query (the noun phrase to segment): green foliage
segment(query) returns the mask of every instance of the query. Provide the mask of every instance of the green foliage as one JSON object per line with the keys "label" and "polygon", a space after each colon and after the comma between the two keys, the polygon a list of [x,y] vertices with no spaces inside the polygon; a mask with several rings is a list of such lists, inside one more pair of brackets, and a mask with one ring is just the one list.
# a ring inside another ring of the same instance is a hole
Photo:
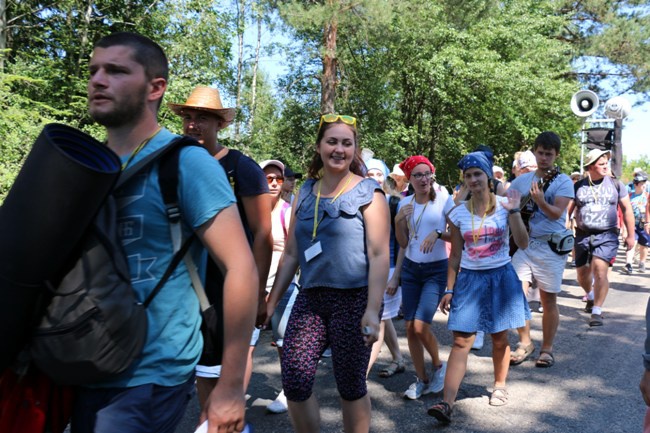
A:
{"label": "green foliage", "polygon": [[41,102],[28,99],[14,93],[13,88],[23,86],[30,86],[36,88],[43,88],[45,83],[27,77],[0,73],[0,111],[2,115],[0,119],[0,156],[0,202],[4,199],[31,147],[43,126],[54,121],[54,115],[60,114],[57,110]]}
{"label": "green foliage", "polygon": [[[336,110],[359,118],[360,143],[392,166],[410,154],[423,153],[435,161],[439,182],[453,186],[457,180],[456,160],[480,143],[492,146],[498,164],[510,168],[513,152],[529,148],[535,136],[543,130],[555,130],[563,140],[561,165],[565,172],[578,170],[580,123],[568,109],[572,93],[585,86],[615,95],[627,90],[646,92],[650,89],[649,9],[643,0],[539,0],[408,0],[258,0],[246,2],[247,24],[262,10],[266,27],[277,29],[276,11],[293,39],[287,48],[267,40],[267,49],[282,52],[290,71],[275,82],[275,93],[268,77],[258,71],[255,114],[251,126],[252,61],[245,55],[241,108],[238,115],[242,128],[240,141],[233,143],[231,127],[220,134],[226,144],[241,148],[256,159],[279,158],[301,172],[311,160],[321,104],[325,23],[337,23],[336,53]],[[0,198],[5,194],[43,124],[54,121],[76,126],[102,140],[105,131],[88,117],[86,106],[86,70],[94,41],[111,32],[121,30],[138,31],[161,43],[170,58],[171,74],[165,102],[183,102],[195,85],[217,86],[224,100],[237,93],[232,47],[238,26],[232,2],[213,2],[206,0],[163,0],[151,3],[126,0],[103,0],[93,3],[70,0],[37,2],[31,0],[7,2],[7,28],[0,28],[0,35],[8,42],[0,77],[0,136]],[[180,120],[163,104],[160,123],[180,133]],[[615,73],[616,83],[602,81]],[[647,160],[629,163],[647,167]]]}
{"label": "green foliage", "polygon": [[646,93],[646,100],[650,91],[650,8],[646,0],[588,0],[577,2],[570,0],[564,0],[559,3],[558,11],[567,17],[567,25],[562,33],[562,37],[569,41],[574,49],[575,65],[581,81],[601,95],[612,96],[630,91]]}

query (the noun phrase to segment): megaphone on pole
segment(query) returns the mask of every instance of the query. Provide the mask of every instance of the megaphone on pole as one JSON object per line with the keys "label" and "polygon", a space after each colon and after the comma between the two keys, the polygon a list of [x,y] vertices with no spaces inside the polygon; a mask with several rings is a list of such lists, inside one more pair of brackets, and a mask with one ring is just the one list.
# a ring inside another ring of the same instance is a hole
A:
{"label": "megaphone on pole", "polygon": [[599,99],[597,95],[593,92],[589,90],[582,90],[577,92],[572,96],[570,104],[572,112],[579,117],[587,117],[593,114],[597,109],[599,105]]}
{"label": "megaphone on pole", "polygon": [[623,119],[629,116],[631,112],[631,104],[625,97],[621,96],[617,96],[608,100],[605,105],[605,112],[608,117],[615,119]]}

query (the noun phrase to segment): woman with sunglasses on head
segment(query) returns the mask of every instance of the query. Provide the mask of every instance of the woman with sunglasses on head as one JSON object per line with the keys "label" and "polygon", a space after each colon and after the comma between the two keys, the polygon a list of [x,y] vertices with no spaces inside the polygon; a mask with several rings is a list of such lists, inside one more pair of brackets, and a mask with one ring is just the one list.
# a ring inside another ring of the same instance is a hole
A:
{"label": "woman with sunglasses on head", "polygon": [[445,423],[450,422],[452,409],[461,383],[466,371],[468,355],[477,331],[481,330],[492,335],[494,375],[494,388],[489,401],[489,405],[500,406],[507,403],[506,379],[510,363],[510,349],[508,339],[508,329],[522,327],[530,315],[525,296],[521,289],[521,283],[510,262],[509,249],[509,234],[511,230],[518,248],[527,248],[528,235],[519,210],[521,193],[513,188],[508,189],[505,197],[496,196],[489,188],[489,180],[492,175],[492,165],[482,152],[472,152],[461,159],[458,165],[463,172],[463,179],[472,194],[468,201],[459,204],[448,213],[452,248],[449,260],[447,289],[440,303],[440,308],[443,313],[449,312],[448,328],[453,331],[454,342],[449,358],[444,384],[444,400],[429,407],[428,414]]}
{"label": "woman with sunglasses on head", "polygon": [[[418,155],[407,158],[400,165],[415,193],[401,200],[395,220],[395,232],[398,243],[406,251],[401,271],[402,293],[402,310],[406,324],[407,340],[416,375],[416,381],[404,392],[404,397],[410,399],[419,399],[422,395],[442,390],[446,366],[439,357],[438,342],[430,327],[440,299],[445,289],[447,278],[447,255],[444,240],[449,240],[449,235],[446,231],[445,213],[453,207],[453,202],[447,191],[442,188],[438,191],[433,188],[434,166],[426,157]],[[431,356],[432,364],[430,370],[425,367],[424,350]]]}
{"label": "woman with sunglasses on head", "polygon": [[318,403],[312,390],[319,359],[326,347],[331,346],[335,378],[342,403],[344,432],[369,432],[371,407],[366,384],[366,373],[372,344],[378,337],[382,298],[388,276],[389,260],[389,211],[382,189],[373,179],[364,179],[364,169],[357,140],[356,121],[355,117],[330,114],[321,116],[313,159],[308,171],[308,177],[294,203],[294,212],[287,242],[269,299],[267,312],[270,317],[299,267],[301,288],[294,305],[285,334],[282,362],[282,381],[293,427],[298,432],[320,432],[320,416]]}

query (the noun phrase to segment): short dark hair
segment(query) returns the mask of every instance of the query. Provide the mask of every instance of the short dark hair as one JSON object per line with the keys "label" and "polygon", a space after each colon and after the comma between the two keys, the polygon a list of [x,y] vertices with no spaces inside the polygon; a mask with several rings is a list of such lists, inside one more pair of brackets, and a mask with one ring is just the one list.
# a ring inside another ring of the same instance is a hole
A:
{"label": "short dark hair", "polygon": [[561,146],[561,140],[559,136],[555,133],[550,131],[544,131],[538,135],[535,139],[534,143],[533,150],[536,150],[540,146],[545,149],[552,149],[559,153]]}
{"label": "short dark hair", "polygon": [[134,60],[142,66],[148,79],[161,78],[168,80],[169,71],[168,64],[168,60],[163,50],[159,45],[149,38],[140,34],[129,32],[117,32],[103,37],[95,43],[94,48],[108,48],[114,46],[127,46],[133,49],[134,53]]}

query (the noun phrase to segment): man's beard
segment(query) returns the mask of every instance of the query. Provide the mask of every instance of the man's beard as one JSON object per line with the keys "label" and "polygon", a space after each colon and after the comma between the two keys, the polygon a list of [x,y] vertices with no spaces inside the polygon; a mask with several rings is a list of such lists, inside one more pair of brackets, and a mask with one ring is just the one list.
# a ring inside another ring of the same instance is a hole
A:
{"label": "man's beard", "polygon": [[106,127],[120,127],[137,121],[142,115],[145,109],[145,94],[146,90],[144,87],[137,92],[129,96],[126,100],[116,103],[115,110],[108,112],[90,112],[91,117],[98,123]]}

